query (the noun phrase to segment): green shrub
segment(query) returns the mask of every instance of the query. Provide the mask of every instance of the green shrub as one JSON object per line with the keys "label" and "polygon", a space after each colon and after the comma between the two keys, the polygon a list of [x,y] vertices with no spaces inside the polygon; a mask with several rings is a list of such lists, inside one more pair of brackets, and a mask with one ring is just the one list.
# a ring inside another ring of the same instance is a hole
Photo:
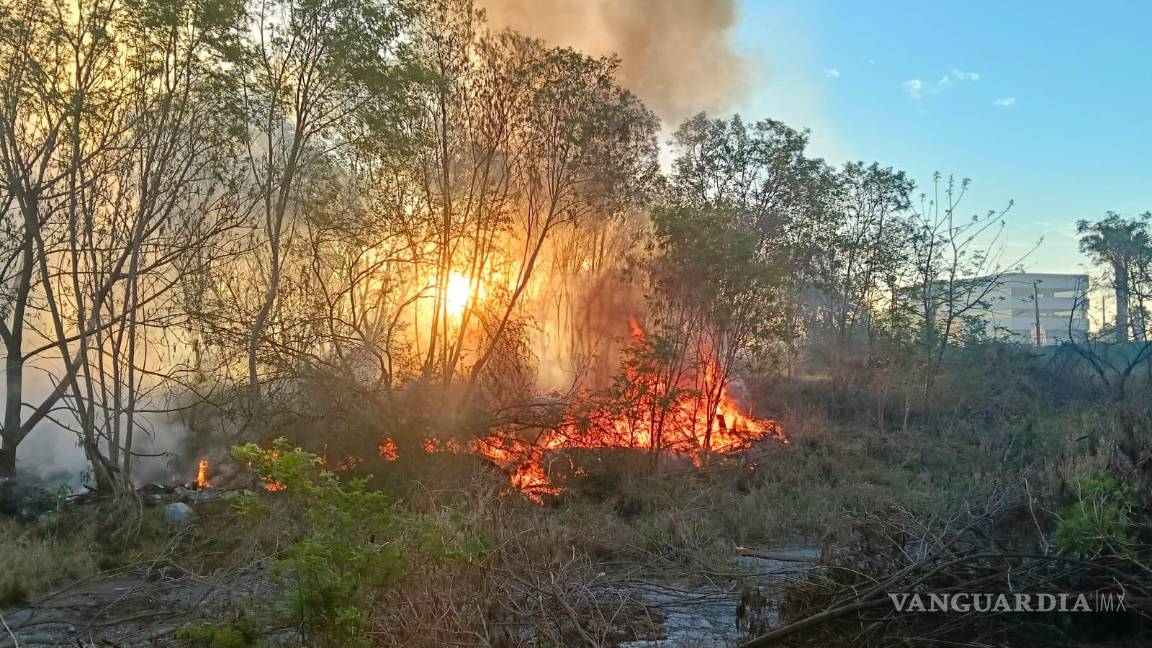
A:
{"label": "green shrub", "polygon": [[[269,450],[250,443],[233,450],[234,459],[248,463],[261,478],[283,488],[276,495],[291,500],[290,510],[302,518],[303,534],[275,560],[272,571],[282,588],[281,612],[316,644],[344,647],[366,645],[371,613],[380,589],[396,584],[405,570],[408,554],[427,560],[450,555],[433,529],[405,511],[383,493],[366,488],[367,478],[342,483],[333,473],[323,469],[322,461],[315,454],[287,446],[281,438]],[[233,504],[244,515],[257,516],[269,513],[257,495],[234,499]]]}
{"label": "green shrub", "polygon": [[1078,480],[1075,484],[1077,498],[1061,511],[1055,533],[1055,545],[1061,554],[1082,559],[1090,559],[1108,552],[1126,554],[1132,550],[1134,542],[1131,514],[1134,505],[1132,495],[1109,476]]}

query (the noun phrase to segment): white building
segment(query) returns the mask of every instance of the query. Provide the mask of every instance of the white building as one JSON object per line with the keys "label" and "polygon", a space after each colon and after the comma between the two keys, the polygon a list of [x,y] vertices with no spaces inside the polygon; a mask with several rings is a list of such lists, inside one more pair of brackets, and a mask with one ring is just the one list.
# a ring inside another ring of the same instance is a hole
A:
{"label": "white building", "polygon": [[1030,345],[1049,346],[1068,341],[1070,334],[1078,339],[1088,333],[1088,297],[1089,279],[1087,275],[1034,273],[1016,273],[1003,275],[986,298],[988,331],[991,336]]}

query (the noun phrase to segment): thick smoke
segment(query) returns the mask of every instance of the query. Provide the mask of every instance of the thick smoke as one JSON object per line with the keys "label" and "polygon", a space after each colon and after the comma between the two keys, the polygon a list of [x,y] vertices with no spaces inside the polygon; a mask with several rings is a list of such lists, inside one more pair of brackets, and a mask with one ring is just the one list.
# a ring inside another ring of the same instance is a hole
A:
{"label": "thick smoke", "polygon": [[486,9],[491,25],[498,28],[508,27],[555,44],[570,46],[593,55],[617,54],[621,59],[620,80],[671,126],[699,111],[719,111],[731,106],[745,88],[746,63],[733,49],[730,36],[738,17],[734,0],[478,0],[480,6]]}

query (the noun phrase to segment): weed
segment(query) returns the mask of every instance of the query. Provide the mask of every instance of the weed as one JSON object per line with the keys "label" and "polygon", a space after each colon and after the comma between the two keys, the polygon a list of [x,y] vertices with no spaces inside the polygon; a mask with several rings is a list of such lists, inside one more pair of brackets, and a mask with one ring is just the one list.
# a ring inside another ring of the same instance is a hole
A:
{"label": "weed", "polygon": [[1133,529],[1131,518],[1134,502],[1132,494],[1109,476],[1078,480],[1074,486],[1078,497],[1061,511],[1054,535],[1055,545],[1062,554],[1081,559],[1091,559],[1110,551],[1123,555],[1129,553],[1134,546]]}
{"label": "weed", "polygon": [[[276,483],[302,520],[304,533],[274,562],[273,573],[283,588],[282,611],[301,632],[322,645],[343,646],[367,645],[366,634],[377,594],[382,589],[396,583],[403,573],[409,551],[425,559],[448,554],[434,533],[417,519],[404,513],[398,504],[379,491],[366,489],[367,478],[343,483],[323,467],[318,456],[298,448],[290,448],[281,438],[268,450],[251,443],[233,450],[235,460],[249,463],[263,480]],[[266,515],[267,509],[251,496],[234,499],[234,506],[245,515]]]}

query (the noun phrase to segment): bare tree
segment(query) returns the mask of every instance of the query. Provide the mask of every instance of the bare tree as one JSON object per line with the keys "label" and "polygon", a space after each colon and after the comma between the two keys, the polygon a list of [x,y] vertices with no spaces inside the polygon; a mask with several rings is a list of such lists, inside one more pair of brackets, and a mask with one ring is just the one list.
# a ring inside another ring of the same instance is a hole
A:
{"label": "bare tree", "polygon": [[[3,327],[9,367],[5,437],[18,441],[47,416],[76,432],[99,487],[114,490],[127,482],[131,471],[135,432],[146,424],[138,415],[143,405],[157,413],[162,403],[147,396],[160,394],[180,372],[185,360],[163,337],[175,330],[182,279],[200,263],[217,258],[217,243],[239,224],[238,210],[225,173],[232,140],[222,107],[219,71],[209,60],[240,14],[239,6],[183,4],[163,10],[153,5],[124,6],[97,1],[60,5],[20,24],[33,72],[9,67],[9,113],[3,133],[3,167],[13,193],[24,196],[19,253],[11,321]],[[23,369],[51,370],[55,387],[46,399],[21,421]],[[39,160],[29,167],[29,153]]]}
{"label": "bare tree", "polygon": [[[50,262],[69,254],[68,240],[80,235],[78,192],[93,180],[81,174],[95,159],[113,149],[121,133],[119,127],[91,121],[89,115],[114,91],[101,86],[113,59],[114,43],[104,35],[111,20],[111,4],[102,2],[82,3],[43,2],[27,4],[3,15],[2,84],[0,139],[0,163],[4,177],[4,216],[13,244],[4,248],[5,321],[0,329],[5,346],[6,396],[0,474],[14,473],[16,448],[38,423],[51,415],[68,389],[73,386],[84,355],[59,346],[87,338],[92,333],[87,322],[77,330],[45,330],[44,325],[61,320]],[[35,403],[25,403],[24,373],[29,369],[52,371],[53,387]],[[82,144],[77,133],[91,124]]]}
{"label": "bare tree", "polygon": [[1005,263],[1004,217],[1013,205],[1010,201],[1004,208],[964,218],[957,213],[970,185],[968,178],[957,182],[951,177],[943,184],[938,173],[933,179],[931,196],[921,195],[921,207],[914,213],[911,254],[913,284],[901,299],[913,312],[919,331],[917,344],[922,354],[924,405],[930,409],[933,389],[946,352],[974,328],[983,329],[990,298],[1000,285],[1004,274],[1019,266],[1028,254],[1023,254],[1010,262]]}

